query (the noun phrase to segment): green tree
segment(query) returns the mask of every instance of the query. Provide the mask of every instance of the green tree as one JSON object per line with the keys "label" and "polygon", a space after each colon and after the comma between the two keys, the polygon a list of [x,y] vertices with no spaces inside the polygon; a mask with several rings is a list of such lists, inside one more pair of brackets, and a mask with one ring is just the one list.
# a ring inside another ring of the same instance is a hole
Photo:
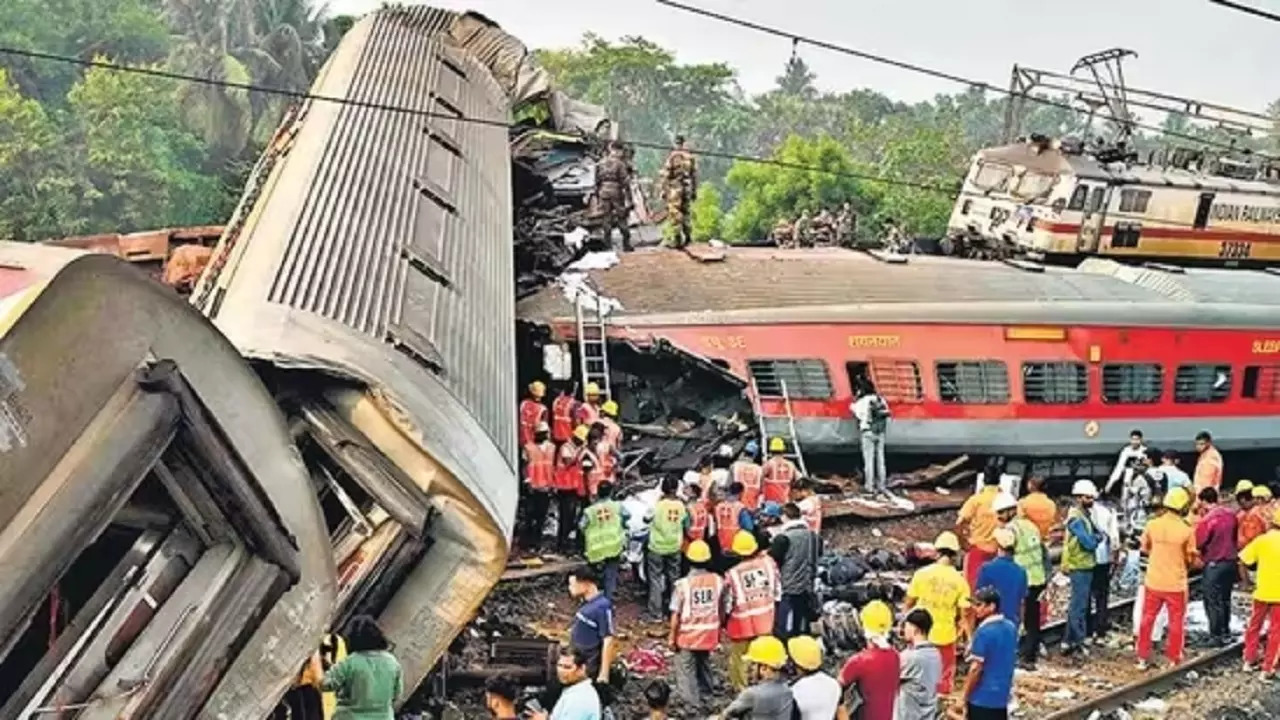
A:
{"label": "green tree", "polygon": [[708,183],[704,183],[699,186],[696,200],[692,204],[690,210],[690,221],[693,240],[697,242],[705,242],[715,239],[721,239],[724,214],[721,195],[714,185]]}
{"label": "green tree", "polygon": [[61,148],[58,128],[38,102],[23,97],[9,79],[6,71],[0,67],[0,240],[32,241],[59,234],[76,212],[77,195],[68,176],[60,171],[59,154]]}

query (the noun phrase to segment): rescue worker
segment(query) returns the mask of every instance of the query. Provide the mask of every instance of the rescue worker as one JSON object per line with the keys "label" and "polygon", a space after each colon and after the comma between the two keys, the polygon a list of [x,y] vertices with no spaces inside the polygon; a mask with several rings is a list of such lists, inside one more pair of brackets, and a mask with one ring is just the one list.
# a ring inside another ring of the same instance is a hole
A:
{"label": "rescue worker", "polygon": [[798,478],[792,487],[792,501],[800,508],[802,516],[809,528],[815,532],[820,533],[822,526],[823,509],[822,498],[815,493],[813,488],[805,478]]}
{"label": "rescue worker", "polygon": [[785,682],[784,670],[787,660],[787,651],[782,641],[772,636],[758,637],[750,643],[743,659],[749,663],[753,684],[739,693],[729,706],[719,715],[720,719],[783,720],[792,720],[795,705],[792,690]]}
{"label": "rescue worker", "polygon": [[629,220],[630,204],[629,200],[630,170],[622,155],[621,149],[617,141],[612,141],[604,158],[597,163],[595,171],[595,192],[603,224],[603,239],[606,246],[612,249],[612,234],[615,227],[620,231],[624,253],[632,250],[630,237]]}
{"label": "rescue worker", "polygon": [[583,470],[583,460],[587,452],[586,445],[589,434],[587,427],[580,425],[573,431],[570,441],[562,444],[557,452],[557,458],[554,482],[557,500],[558,548],[561,553],[572,552],[571,539],[574,530],[578,525],[578,515],[582,499],[587,495]]}
{"label": "rescue worker", "polygon": [[980,491],[966,500],[959,511],[956,527],[957,536],[968,533],[967,541],[968,547],[963,564],[964,574],[970,585],[970,592],[976,591],[976,578],[982,564],[995,557],[997,549],[994,539],[994,531],[999,523],[992,505],[1000,491],[1000,474],[995,472],[984,472],[982,478],[983,485]]}
{"label": "rescue worker", "polygon": [[685,148],[685,139],[683,135],[676,135],[675,146],[664,163],[659,184],[666,199],[668,220],[674,231],[676,248],[683,248],[692,241],[691,228],[691,203],[696,200],[697,188],[697,170],[695,157]]}
{"label": "rescue worker", "polygon": [[960,552],[959,540],[955,534],[944,530],[932,544],[939,557],[935,562],[916,571],[908,584],[904,606],[908,611],[918,606],[929,613],[932,623],[928,638],[937,649],[942,662],[942,669],[937,691],[943,695],[950,694],[953,688],[956,664],[956,644],[961,635],[968,636],[970,627],[967,611],[970,597],[969,585],[955,565]]}
{"label": "rescue worker", "polygon": [[522,400],[519,407],[519,440],[522,448],[534,441],[534,434],[539,426],[546,424],[548,417],[548,410],[544,402],[546,390],[545,384],[540,381],[533,381],[528,387],[529,396]]}
{"label": "rescue worker", "polygon": [[1062,642],[1062,654],[1072,654],[1082,651],[1087,637],[1089,607],[1097,549],[1101,539],[1101,533],[1095,526],[1091,510],[1098,494],[1095,484],[1091,480],[1083,479],[1075,482],[1071,492],[1077,503],[1070,510],[1067,517],[1065,541],[1061,564],[1070,581],[1070,594],[1067,623]]}
{"label": "rescue worker", "polygon": [[762,499],[763,468],[752,459],[745,448],[736,461],[732,463],[729,469],[731,482],[740,483],[743,487],[741,500],[748,509],[754,513],[759,509]]}
{"label": "rescue worker", "polygon": [[[1250,542],[1268,530],[1270,518],[1263,512],[1259,511],[1259,507],[1265,509],[1266,504],[1264,495],[1270,492],[1263,486],[1254,486],[1250,481],[1242,480],[1236,485],[1237,495],[1237,502],[1240,507],[1237,516],[1238,521],[1237,534],[1237,548],[1241,550]],[[1247,490],[1245,484],[1248,483]]]}
{"label": "rescue worker", "polygon": [[812,636],[797,636],[788,640],[786,648],[799,677],[793,682],[791,687],[799,720],[849,720],[848,712],[840,705],[842,690],[837,679],[822,671],[823,653],[822,644]]}
{"label": "rescue worker", "polygon": [[733,553],[742,560],[726,572],[727,606],[726,634],[730,642],[729,655],[729,679],[734,689],[739,692],[748,686],[747,665],[743,657],[751,640],[772,634],[776,605],[781,599],[781,579],[777,565],[769,555],[760,551],[755,536],[748,531],[740,530],[734,536],[731,547]]}
{"label": "rescue worker", "polygon": [[1146,670],[1151,655],[1152,634],[1157,616],[1162,608],[1168,609],[1168,632],[1165,645],[1166,656],[1175,665],[1180,664],[1183,658],[1185,635],[1185,619],[1188,601],[1188,569],[1198,562],[1194,531],[1185,519],[1191,507],[1191,497],[1185,489],[1176,488],[1165,494],[1161,512],[1149,522],[1141,538],[1141,550],[1149,556],[1148,565],[1143,587],[1142,610],[1137,643],[1138,669]]}
{"label": "rescue worker", "polygon": [[1239,553],[1241,584],[1248,585],[1248,566],[1256,566],[1256,583],[1252,596],[1252,607],[1245,634],[1244,661],[1244,670],[1248,672],[1258,669],[1258,654],[1261,636],[1264,624],[1269,624],[1266,647],[1261,663],[1263,680],[1274,680],[1280,653],[1280,567],[1280,509],[1271,515],[1269,530],[1254,539]]}
{"label": "rescue worker", "polygon": [[584,402],[577,405],[575,416],[575,422],[590,428],[600,420],[600,414],[601,392],[598,384],[589,381],[584,388]]}
{"label": "rescue worker", "polygon": [[798,475],[798,471],[794,463],[783,454],[786,450],[786,443],[781,437],[770,438],[768,449],[771,456],[765,462],[762,470],[763,498],[764,502],[774,502],[783,504],[790,501],[791,484]]}
{"label": "rescue worker", "polygon": [[700,714],[710,705],[715,689],[711,665],[711,654],[717,648],[725,611],[726,598],[723,578],[707,570],[712,558],[710,548],[705,542],[695,541],[689,545],[686,555],[691,567],[689,574],[676,582],[671,601],[669,644],[676,653],[675,665],[677,689],[692,713]]}
{"label": "rescue worker", "polygon": [[584,470],[586,474],[587,496],[593,501],[597,498],[598,488],[603,484],[616,482],[614,471],[618,463],[618,454],[615,447],[605,438],[607,428],[603,423],[597,422],[590,430],[587,446],[589,452],[584,461]]}
{"label": "rescue worker", "polygon": [[1207,431],[1200,431],[1195,438],[1195,445],[1198,456],[1194,471],[1193,484],[1193,493],[1198,495],[1199,491],[1206,487],[1220,488],[1223,477],[1223,460],[1221,454],[1214,446],[1211,434]]}
{"label": "rescue worker", "polygon": [[690,513],[678,496],[679,482],[673,477],[663,478],[661,487],[662,497],[656,504],[649,522],[649,532],[645,560],[645,568],[648,587],[648,613],[654,621],[663,618],[670,594],[680,576],[680,560],[683,540],[691,525]]}
{"label": "rescue worker", "polygon": [[1056,522],[1057,514],[1057,507],[1055,503],[1043,490],[1045,482],[1044,477],[1037,475],[1032,475],[1027,481],[1027,492],[1018,503],[1019,514],[1032,522],[1039,532],[1041,540],[1047,547],[1050,533]]}
{"label": "rescue worker", "polygon": [[524,544],[530,548],[536,547],[540,542],[555,485],[555,470],[556,448],[550,440],[550,429],[544,421],[539,424],[530,442],[525,445],[523,449],[525,468],[524,476],[526,488]]}
{"label": "rescue worker", "polygon": [[901,673],[900,656],[890,642],[889,636],[894,624],[893,612],[888,605],[879,600],[873,600],[862,608],[859,617],[867,642],[867,647],[851,656],[839,672],[838,681],[842,688],[856,687],[861,703],[856,716],[868,720],[892,720]]}
{"label": "rescue worker", "polygon": [[686,508],[689,516],[689,524],[685,534],[686,544],[695,541],[706,541],[710,538],[711,516],[709,503],[699,486],[695,484],[686,484],[684,488]]}
{"label": "rescue worker", "polygon": [[602,579],[604,595],[613,601],[616,593],[621,556],[625,547],[628,512],[620,503],[613,499],[614,484],[604,483],[598,487],[598,499],[584,510],[580,524],[584,541],[586,561],[598,570]]}
{"label": "rescue worker", "polygon": [[1038,528],[1029,518],[1017,516],[1018,504],[1009,493],[1001,493],[992,505],[1002,526],[1013,533],[1014,541],[1012,552],[1014,561],[1027,575],[1027,590],[1022,608],[1016,613],[1007,614],[1008,618],[1017,624],[1019,616],[1025,628],[1025,637],[1021,654],[1023,665],[1033,669],[1038,659],[1038,652],[1041,639],[1041,612],[1040,601],[1049,575],[1048,556]]}
{"label": "rescue worker", "polygon": [[783,507],[784,522],[771,544],[769,554],[778,565],[781,577],[782,593],[775,616],[774,635],[785,640],[798,635],[809,634],[809,623],[817,616],[819,609],[815,604],[814,582],[822,549],[821,537],[810,529],[803,519],[797,505],[789,502]]}
{"label": "rescue worker", "polygon": [[576,425],[575,421],[577,402],[570,391],[562,386],[551,408],[552,419],[551,438],[558,446],[571,441]]}
{"label": "rescue worker", "polygon": [[1118,514],[1105,502],[1094,502],[1090,510],[1091,518],[1099,533],[1099,540],[1095,553],[1095,562],[1091,582],[1089,610],[1086,623],[1088,636],[1100,640],[1105,637],[1110,630],[1109,606],[1111,582],[1114,568],[1119,568],[1124,548],[1121,543],[1120,524]]}
{"label": "rescue worker", "polygon": [[715,504],[713,512],[716,525],[716,537],[723,567],[727,568],[729,556],[736,534],[741,530],[754,531],[754,518],[741,500],[743,489],[742,484],[734,482],[729,485],[726,497]]}
{"label": "rescue worker", "polygon": [[599,421],[604,427],[603,438],[615,451],[620,453],[623,436],[622,429],[618,422],[619,407],[616,401],[608,400],[601,404],[600,408],[601,414]]}

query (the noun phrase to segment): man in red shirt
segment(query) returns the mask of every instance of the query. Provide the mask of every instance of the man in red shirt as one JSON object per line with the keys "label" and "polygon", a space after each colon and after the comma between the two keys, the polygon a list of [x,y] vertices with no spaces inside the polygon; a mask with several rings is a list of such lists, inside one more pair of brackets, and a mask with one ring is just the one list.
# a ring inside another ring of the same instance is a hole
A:
{"label": "man in red shirt", "polygon": [[893,613],[887,604],[877,600],[867,604],[860,613],[860,618],[868,643],[866,648],[852,656],[841,669],[838,680],[842,688],[856,686],[862,701],[860,717],[866,720],[892,720],[900,678],[900,657],[889,641],[889,634],[893,625]]}
{"label": "man in red shirt", "polygon": [[1204,603],[1209,624],[1211,644],[1221,647],[1230,644],[1229,622],[1231,615],[1231,597],[1237,574],[1237,521],[1235,513],[1231,508],[1219,503],[1219,494],[1215,488],[1205,487],[1198,495],[1203,511],[1195,527],[1197,548],[1204,564],[1202,583]]}

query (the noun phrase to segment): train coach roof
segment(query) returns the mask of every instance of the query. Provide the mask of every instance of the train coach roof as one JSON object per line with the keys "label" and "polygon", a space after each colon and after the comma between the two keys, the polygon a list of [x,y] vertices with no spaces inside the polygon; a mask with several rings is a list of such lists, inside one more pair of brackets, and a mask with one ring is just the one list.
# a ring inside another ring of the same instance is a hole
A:
{"label": "train coach roof", "polygon": [[[1050,267],[1038,273],[996,262],[913,255],[907,264],[886,263],[860,252],[838,249],[784,250],[769,248],[727,248],[724,261],[703,263],[671,250],[649,249],[623,255],[618,266],[586,273],[595,289],[621,304],[614,317],[633,324],[674,325],[737,323],[884,321],[1108,324],[1141,321],[1155,324],[1273,326],[1280,301],[1280,278],[1261,271],[1192,269],[1181,275],[1120,265],[1110,260],[1091,260],[1079,269]],[[520,302],[516,312],[521,319],[544,323],[573,319],[573,308],[562,287],[552,286]]]}

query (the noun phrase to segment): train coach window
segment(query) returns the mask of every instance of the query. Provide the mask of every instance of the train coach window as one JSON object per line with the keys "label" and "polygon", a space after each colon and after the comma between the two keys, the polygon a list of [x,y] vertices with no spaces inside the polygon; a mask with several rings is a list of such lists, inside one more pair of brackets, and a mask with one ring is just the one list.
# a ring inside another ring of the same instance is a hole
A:
{"label": "train coach window", "polygon": [[1084,209],[1088,195],[1090,189],[1088,185],[1082,184],[1077,186],[1074,190],[1067,206],[1068,210],[1078,211]]}
{"label": "train coach window", "polygon": [[1208,403],[1223,402],[1229,397],[1231,386],[1231,369],[1230,365],[1205,364],[1179,366],[1175,378],[1175,403]]}
{"label": "train coach window", "polygon": [[772,359],[768,360],[750,360],[748,364],[751,375],[759,392],[762,397],[782,397],[784,383],[786,388],[786,394],[792,399],[826,399],[832,396],[833,390],[826,362],[821,359]]}
{"label": "train coach window", "polygon": [[1088,212],[1097,212],[1103,207],[1105,192],[1105,187],[1098,186],[1093,188],[1088,205]]}
{"label": "train coach window", "polygon": [[1009,385],[1006,366],[1003,361],[987,360],[983,361],[960,361],[940,362],[936,364],[940,399],[945,403],[964,404],[1003,404],[1009,401]]}
{"label": "train coach window", "polygon": [[[868,373],[879,393],[891,402],[919,403],[923,401],[923,383],[919,365],[914,361],[902,359],[874,359],[870,362]],[[852,367],[858,363],[849,363],[852,378]]]}
{"label": "train coach window", "polygon": [[1076,404],[1085,402],[1088,395],[1087,369],[1084,364],[1072,362],[1040,362],[1038,363],[1024,363],[1022,367],[1024,399],[1029,404]]}
{"label": "train coach window", "polygon": [[1243,398],[1272,402],[1280,402],[1280,366],[1274,365],[1267,366],[1249,366],[1244,369],[1241,394]]}
{"label": "train coach window", "polygon": [[1126,189],[1121,192],[1120,205],[1119,210],[1122,212],[1128,212],[1141,214],[1147,211],[1152,192],[1146,190]]}
{"label": "train coach window", "polygon": [[1104,402],[1116,404],[1149,404],[1161,402],[1163,383],[1163,367],[1158,364],[1134,363],[1104,365],[1102,375],[1102,397]]}

